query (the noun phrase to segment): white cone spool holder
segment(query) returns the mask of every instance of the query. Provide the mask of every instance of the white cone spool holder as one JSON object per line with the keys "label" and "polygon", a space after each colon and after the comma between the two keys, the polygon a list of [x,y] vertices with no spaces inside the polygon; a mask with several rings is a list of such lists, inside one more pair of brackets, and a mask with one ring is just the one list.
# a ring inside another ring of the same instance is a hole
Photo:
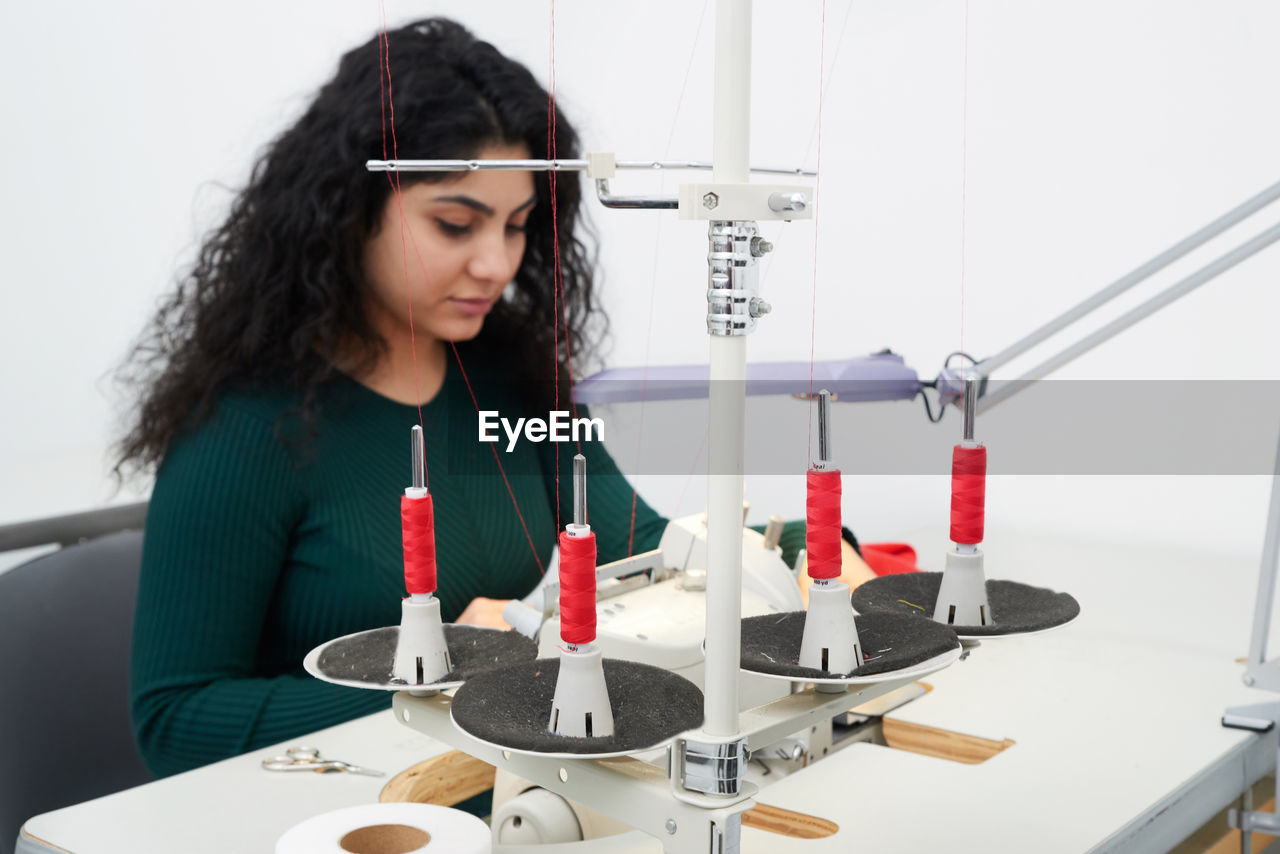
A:
{"label": "white cone spool holder", "polygon": [[809,600],[798,663],[802,666],[835,674],[851,674],[862,662],[862,653],[855,622],[848,585],[839,580],[814,580],[809,591]]}
{"label": "white cone spool holder", "polygon": [[[987,596],[982,550],[974,546],[957,546],[956,550],[948,551],[933,615],[934,620],[945,625],[976,626],[985,626],[992,623],[992,615]],[[971,548],[972,552],[960,552],[959,548]]]}
{"label": "white cone spool holder", "polygon": [[392,672],[393,677],[410,685],[430,684],[441,681],[452,669],[440,614],[440,601],[429,594],[417,594],[402,601],[402,619]]}
{"label": "white cone spool holder", "polygon": [[[605,737],[614,735],[614,719],[604,675],[602,654],[592,641],[578,645],[565,640],[562,633],[563,644],[560,648],[560,664],[548,728],[554,734],[573,737]],[[575,539],[589,536],[592,530],[586,520],[586,462],[582,454],[574,456],[574,522],[565,526],[566,535]]]}
{"label": "white cone spool holder", "polygon": [[614,734],[614,722],[602,665],[602,654],[594,644],[562,646],[560,650],[560,665],[548,730],[558,735],[577,737],[606,737]]}

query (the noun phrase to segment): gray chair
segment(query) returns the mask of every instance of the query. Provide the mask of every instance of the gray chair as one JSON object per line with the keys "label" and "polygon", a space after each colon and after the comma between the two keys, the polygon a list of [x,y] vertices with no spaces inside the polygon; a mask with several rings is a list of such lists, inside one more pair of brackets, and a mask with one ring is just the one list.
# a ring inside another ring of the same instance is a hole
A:
{"label": "gray chair", "polygon": [[124,531],[44,555],[0,574],[0,727],[0,854],[9,854],[23,824],[29,817],[153,780],[138,755],[130,723],[129,678],[132,627],[142,546],[141,531]]}

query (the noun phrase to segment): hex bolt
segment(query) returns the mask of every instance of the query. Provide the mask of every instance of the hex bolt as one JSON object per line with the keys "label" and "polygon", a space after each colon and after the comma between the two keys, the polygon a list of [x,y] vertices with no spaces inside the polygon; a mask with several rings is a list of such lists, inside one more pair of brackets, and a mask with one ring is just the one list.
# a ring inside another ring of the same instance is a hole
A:
{"label": "hex bolt", "polygon": [[752,297],[749,303],[749,313],[751,317],[756,318],[769,314],[771,311],[771,305],[766,301],[759,297]]}
{"label": "hex bolt", "polygon": [[757,236],[752,238],[750,242],[750,254],[757,258],[762,257],[775,249],[771,242],[763,238]]}
{"label": "hex bolt", "polygon": [[708,192],[703,196],[702,201],[705,208],[709,210],[715,209],[718,205],[719,201],[718,195],[713,192]]}
{"label": "hex bolt", "polygon": [[674,835],[677,830],[677,822],[673,819],[668,819],[665,824],[665,827],[668,834]]}
{"label": "hex bolt", "polygon": [[1247,686],[1252,687],[1255,683],[1255,678],[1249,674],[1245,674],[1243,677],[1243,683]]}

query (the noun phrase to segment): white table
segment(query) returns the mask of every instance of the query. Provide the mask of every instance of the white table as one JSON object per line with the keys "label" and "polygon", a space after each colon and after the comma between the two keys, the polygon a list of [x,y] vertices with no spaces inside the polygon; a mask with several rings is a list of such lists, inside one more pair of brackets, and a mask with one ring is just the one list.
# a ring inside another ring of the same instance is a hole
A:
{"label": "white table", "polygon": [[[1083,615],[1071,626],[1041,635],[986,642],[963,661],[927,679],[936,690],[893,713],[902,720],[994,739],[1012,739],[1016,744],[981,765],[965,765],[865,743],[843,750],[763,790],[759,801],[832,819],[842,830],[826,840],[790,841],[747,828],[742,837],[745,852],[924,851],[993,852],[1165,851],[1207,820],[1274,765],[1276,739],[1220,727],[1219,718],[1225,706],[1271,699],[1240,683],[1257,572],[1256,559],[1126,546],[1074,546],[1026,534],[1003,537],[988,559],[988,573],[1066,589],[1082,601]],[[349,775],[269,773],[258,767],[265,750],[32,819],[25,826],[29,851],[67,850],[79,853],[268,851],[284,829],[320,812],[376,800],[385,779]],[[394,773],[447,749],[381,713],[290,742],[307,741],[331,756]],[[926,564],[946,546],[933,533],[914,537]]]}
{"label": "white table", "polygon": [[[34,817],[24,824],[22,840],[29,852],[65,851],[87,854],[114,852],[270,852],[280,834],[309,817],[343,807],[375,802],[391,775],[450,748],[397,723],[388,710],[267,748],[88,802]],[[319,749],[324,756],[387,772],[386,778],[343,773],[273,772],[261,768],[261,760],[302,742]]]}

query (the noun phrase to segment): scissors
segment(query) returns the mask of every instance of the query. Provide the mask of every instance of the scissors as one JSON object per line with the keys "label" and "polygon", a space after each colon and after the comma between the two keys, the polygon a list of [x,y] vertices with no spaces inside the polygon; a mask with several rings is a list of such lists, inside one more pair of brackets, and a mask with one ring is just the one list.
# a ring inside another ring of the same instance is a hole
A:
{"label": "scissors", "polygon": [[264,759],[262,765],[263,769],[274,771],[310,771],[321,772],[338,771],[371,776],[385,776],[384,772],[362,767],[338,760],[331,760],[323,758],[317,749],[309,746],[290,747],[284,754]]}

